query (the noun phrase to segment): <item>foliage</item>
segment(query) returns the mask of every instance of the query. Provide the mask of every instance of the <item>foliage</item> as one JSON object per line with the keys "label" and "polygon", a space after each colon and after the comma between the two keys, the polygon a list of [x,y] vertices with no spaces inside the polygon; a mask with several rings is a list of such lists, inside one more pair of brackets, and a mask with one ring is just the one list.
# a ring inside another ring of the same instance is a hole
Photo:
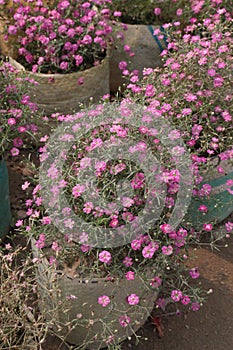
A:
{"label": "foliage", "polygon": [[226,0],[215,1],[207,0],[143,0],[145,1],[137,0],[112,0],[111,8],[114,10],[120,11],[122,14],[121,18],[122,22],[130,24],[158,24],[162,25],[166,23],[171,23],[178,20],[181,22],[181,26],[184,27],[188,22],[191,17],[204,18],[208,14],[214,12],[216,7],[220,5],[228,11],[231,11],[232,7],[232,0]]}
{"label": "foliage", "polygon": [[9,243],[0,248],[0,306],[0,346],[2,350],[17,349],[41,349],[40,344],[46,336],[49,325],[48,323],[46,324],[41,314],[38,313],[38,310],[35,297],[36,283],[32,268],[33,264],[28,254],[25,249],[20,247],[14,249]]}

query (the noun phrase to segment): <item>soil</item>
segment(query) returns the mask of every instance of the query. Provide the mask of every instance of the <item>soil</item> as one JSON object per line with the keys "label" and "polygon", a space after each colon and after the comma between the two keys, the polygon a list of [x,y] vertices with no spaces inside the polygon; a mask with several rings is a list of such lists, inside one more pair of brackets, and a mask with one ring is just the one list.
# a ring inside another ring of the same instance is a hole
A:
{"label": "soil", "polygon": [[[233,235],[229,238],[221,241],[221,247],[212,251],[208,246],[195,250],[196,260],[195,264],[200,267],[201,280],[205,289],[214,291],[209,295],[209,299],[199,311],[186,314],[176,315],[160,315],[157,309],[153,311],[158,318],[164,328],[164,335],[160,338],[155,326],[148,320],[146,324],[136,333],[141,337],[140,344],[136,344],[135,337],[122,343],[122,350],[134,349],[139,350],[233,350]],[[9,159],[8,164],[10,183],[10,193],[13,216],[14,220],[23,219],[26,215],[24,205],[24,192],[21,188],[22,183],[27,180],[32,173],[30,169],[22,165],[20,160],[14,159]],[[69,348],[53,335],[47,337],[42,350],[66,350]],[[221,224],[215,229],[217,230],[221,229]],[[229,219],[233,220],[233,215]]]}

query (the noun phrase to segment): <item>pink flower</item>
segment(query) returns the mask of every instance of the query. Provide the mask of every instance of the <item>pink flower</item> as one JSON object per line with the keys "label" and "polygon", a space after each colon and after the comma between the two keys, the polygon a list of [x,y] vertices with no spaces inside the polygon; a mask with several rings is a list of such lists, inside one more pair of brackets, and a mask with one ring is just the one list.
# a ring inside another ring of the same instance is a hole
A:
{"label": "pink flower", "polygon": [[111,174],[115,174],[115,175],[122,171],[126,168],[126,165],[123,163],[122,163],[115,165],[114,168],[111,168],[110,171]]}
{"label": "pink flower", "polygon": [[58,263],[55,257],[51,256],[49,259],[49,264],[50,266],[54,265],[57,266],[58,264]]}
{"label": "pink flower", "polygon": [[115,218],[111,220],[109,224],[110,227],[114,228],[118,226],[118,220],[119,219]]}
{"label": "pink flower", "polygon": [[190,276],[194,279],[198,278],[200,275],[200,274],[197,268],[192,268],[189,272]]}
{"label": "pink flower", "polygon": [[133,265],[132,258],[131,258],[127,256],[127,257],[124,258],[123,263],[126,267],[132,266]]}
{"label": "pink flower", "polygon": [[99,297],[98,298],[98,303],[104,307],[105,307],[110,303],[110,299],[107,295],[103,295]]}
{"label": "pink flower", "polygon": [[23,190],[25,190],[30,186],[30,182],[27,181],[21,186]]}
{"label": "pink flower", "polygon": [[74,186],[72,190],[72,193],[75,198],[80,197],[81,195],[85,190],[85,186],[83,185],[77,184],[79,185]]}
{"label": "pink flower", "polygon": [[14,118],[9,118],[8,121],[8,125],[10,125],[11,126],[16,124],[16,119]]}
{"label": "pink flower", "polygon": [[213,227],[213,225],[209,223],[210,224],[203,224],[203,231],[204,229],[207,233],[208,232],[212,231]]}
{"label": "pink flower", "polygon": [[99,255],[99,259],[101,262],[108,263],[110,262],[112,257],[111,258],[111,253],[107,251],[103,250],[105,251],[102,251]]}
{"label": "pink flower", "polygon": [[169,246],[163,246],[162,249],[162,253],[165,255],[171,255],[173,253],[173,249],[171,245],[167,245]]}
{"label": "pink flower", "polygon": [[76,62],[76,66],[78,66],[82,64],[83,62],[83,57],[80,55],[75,55],[74,58]]}
{"label": "pink flower", "polygon": [[125,275],[126,279],[129,280],[134,280],[135,278],[135,272],[133,271],[128,271]]}
{"label": "pink flower", "polygon": [[58,243],[54,241],[52,244],[51,249],[57,252],[61,250],[61,248],[58,244]]}
{"label": "pink flower", "polygon": [[127,62],[123,61],[119,62],[119,69],[121,70],[125,70],[127,66]]}
{"label": "pink flower", "polygon": [[88,234],[86,232],[82,232],[79,236],[79,242],[82,244],[86,243],[88,240]]}
{"label": "pink flower", "polygon": [[45,216],[41,219],[42,225],[49,225],[52,221],[50,217],[49,216]]}
{"label": "pink flower", "polygon": [[126,327],[130,324],[131,320],[130,317],[127,316],[127,315],[123,315],[119,317],[119,322],[122,327]]}
{"label": "pink flower", "polygon": [[181,300],[181,303],[184,305],[188,305],[190,303],[190,299],[189,296],[185,295],[184,295]]}
{"label": "pink flower", "polygon": [[152,84],[148,84],[146,87],[146,89],[145,96],[148,97],[153,97],[155,94],[155,89],[153,85]]}
{"label": "pink flower", "polygon": [[177,9],[176,14],[177,16],[181,16],[183,12],[182,8],[178,8],[180,9]]}
{"label": "pink flower", "polygon": [[119,11],[114,11],[113,16],[115,17],[119,17],[123,14]]}
{"label": "pink flower", "polygon": [[11,24],[8,28],[8,32],[10,35],[14,35],[17,34],[17,30],[16,26],[12,25]]}
{"label": "pink flower", "polygon": [[121,199],[121,204],[122,202],[123,207],[127,208],[131,207],[134,203],[134,200],[128,197],[123,196]]}
{"label": "pink flower", "polygon": [[12,157],[13,156],[15,156],[19,155],[20,152],[19,149],[18,149],[15,147],[13,147],[10,152],[11,152]]}
{"label": "pink flower", "polygon": [[131,248],[134,250],[139,250],[141,247],[141,240],[136,239],[132,241],[131,244]]}
{"label": "pink flower", "polygon": [[78,80],[78,85],[83,85],[84,83],[84,78],[83,77],[79,77]]}
{"label": "pink flower", "polygon": [[208,75],[212,77],[216,75],[216,73],[215,69],[212,68],[208,70]]}
{"label": "pink flower", "polygon": [[140,172],[136,174],[131,182],[131,185],[133,189],[138,189],[143,187],[144,185],[145,177],[143,173]]}
{"label": "pink flower", "polygon": [[92,43],[92,37],[90,35],[86,35],[83,37],[82,44],[88,45]]}
{"label": "pink flower", "polygon": [[19,227],[23,225],[23,220],[18,220],[15,225],[17,227]]}
{"label": "pink flower", "polygon": [[205,205],[200,205],[198,209],[200,212],[205,213],[208,211],[208,207]]}
{"label": "pink flower", "polygon": [[161,14],[161,9],[159,8],[154,8],[154,13],[157,17],[158,16]]}
{"label": "pink flower", "polygon": [[66,0],[61,1],[58,5],[59,9],[63,10],[69,7],[70,6],[70,2]]}
{"label": "pink flower", "polygon": [[124,45],[124,51],[127,53],[129,53],[131,50],[130,46],[128,45]]}
{"label": "pink flower", "polygon": [[94,207],[92,202],[86,202],[84,205],[83,212],[85,212],[87,214],[91,213],[91,211],[92,211]]}
{"label": "pink flower", "polygon": [[190,108],[185,108],[182,110],[182,114],[184,115],[188,115],[192,113],[192,109]]}
{"label": "pink flower", "polygon": [[85,253],[89,251],[90,250],[90,246],[86,245],[87,244],[82,244],[81,249],[81,251]]}
{"label": "pink flower", "polygon": [[232,222],[229,221],[225,223],[225,227],[227,232],[232,232],[233,230],[233,222]]}
{"label": "pink flower", "polygon": [[91,158],[87,157],[85,157],[81,159],[80,162],[80,168],[85,169],[85,168],[90,166],[91,162]]}
{"label": "pink flower", "polygon": [[129,305],[136,305],[138,304],[140,299],[139,298],[136,294],[130,294],[127,298],[127,303],[128,301]]}
{"label": "pink flower", "polygon": [[94,149],[102,146],[103,142],[101,138],[95,138],[97,139],[93,139],[93,140],[90,145],[90,146],[85,149],[88,151],[94,150]]}
{"label": "pink flower", "polygon": [[193,302],[191,306],[192,311],[198,311],[200,308],[200,304],[197,302]]}
{"label": "pink flower", "polygon": [[134,220],[134,215],[131,213],[127,211],[128,212],[124,212],[122,215],[122,219],[125,221],[130,222]]}
{"label": "pink flower", "polygon": [[64,226],[71,229],[74,227],[75,222],[70,218],[66,219],[64,222]]}
{"label": "pink flower", "polygon": [[167,224],[162,224],[161,226],[160,224],[160,229],[161,229],[163,233],[167,234],[171,232],[172,230],[172,229],[171,225]]}
{"label": "pink flower", "polygon": [[47,174],[47,176],[51,178],[52,179],[56,179],[58,176],[58,170],[53,163],[52,166],[48,169]]}
{"label": "pink flower", "polygon": [[146,258],[151,259],[153,256],[155,252],[158,248],[158,244],[154,242],[151,242],[151,243],[143,248],[142,253],[143,257]]}
{"label": "pink flower", "polygon": [[13,145],[16,147],[21,147],[23,144],[23,140],[20,138],[15,138],[13,141]]}
{"label": "pink flower", "polygon": [[219,87],[223,85],[224,81],[224,80],[221,76],[217,76],[219,77],[214,78],[214,87]]}
{"label": "pink flower", "polygon": [[218,48],[218,52],[228,52],[229,50],[228,46],[227,45],[223,45]]}
{"label": "pink flower", "polygon": [[179,290],[173,290],[171,293],[171,297],[173,301],[178,302],[181,300],[182,296],[182,292]]}
{"label": "pink flower", "polygon": [[180,136],[180,131],[176,130],[171,130],[173,131],[169,132],[168,136],[170,140],[172,140],[179,139],[181,135]]}
{"label": "pink flower", "polygon": [[45,244],[45,238],[46,238],[45,234],[40,234],[39,238],[36,242],[35,244],[37,248],[41,249],[44,248]]}
{"label": "pink flower", "polygon": [[64,61],[60,63],[60,68],[63,70],[67,70],[69,66],[69,63],[68,62],[64,62]]}
{"label": "pink flower", "polygon": [[101,175],[101,172],[105,171],[107,166],[106,162],[102,161],[98,161],[97,163],[96,161],[95,168],[97,171],[97,175]]}
{"label": "pink flower", "polygon": [[204,184],[201,188],[198,193],[200,197],[201,196],[206,196],[210,195],[212,188],[212,186],[208,184]]}
{"label": "pink flower", "polygon": [[162,282],[161,278],[157,276],[156,276],[151,280],[150,285],[150,286],[157,289],[161,286]]}

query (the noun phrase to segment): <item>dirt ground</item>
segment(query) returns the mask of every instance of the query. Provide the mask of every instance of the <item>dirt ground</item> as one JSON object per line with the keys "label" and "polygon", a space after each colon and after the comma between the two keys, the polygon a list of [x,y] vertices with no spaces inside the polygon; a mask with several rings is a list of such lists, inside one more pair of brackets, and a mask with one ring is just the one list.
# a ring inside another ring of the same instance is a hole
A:
{"label": "dirt ground", "polygon": [[[209,295],[209,299],[199,311],[179,316],[162,316],[161,318],[164,329],[164,336],[159,338],[154,326],[148,321],[137,333],[141,338],[140,344],[136,346],[134,337],[122,343],[122,350],[132,349],[141,350],[233,350],[233,236],[221,242],[223,247],[212,252],[208,247],[196,250],[196,265],[200,267],[201,280],[205,289],[212,289],[214,292]],[[24,218],[25,214],[23,203],[24,194],[20,186],[24,181],[22,173],[26,171],[19,165],[9,162],[10,190],[13,214],[15,219]],[[67,350],[66,346],[53,336],[49,336],[43,346],[43,350]],[[229,246],[224,247],[225,243]]]}

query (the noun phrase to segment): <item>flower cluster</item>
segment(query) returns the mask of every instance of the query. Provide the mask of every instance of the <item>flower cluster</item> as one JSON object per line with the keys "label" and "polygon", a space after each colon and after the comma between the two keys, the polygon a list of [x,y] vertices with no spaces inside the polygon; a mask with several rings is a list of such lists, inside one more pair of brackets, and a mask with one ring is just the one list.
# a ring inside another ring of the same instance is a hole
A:
{"label": "flower cluster", "polygon": [[[140,82],[135,76],[135,72],[131,73],[127,96],[136,101],[144,101],[159,117],[163,116],[176,125],[178,132],[173,133],[172,137],[182,137],[191,155],[196,185],[200,184],[203,179],[203,171],[212,165],[213,159],[218,157],[220,161],[233,159],[233,143],[232,102],[232,75],[231,71],[233,42],[231,32],[232,15],[224,8],[216,7],[215,12],[199,22],[196,17],[192,17],[189,23],[182,32],[179,27],[180,23],[164,25],[169,33],[168,48],[162,52],[164,67],[160,69],[145,69],[143,78]],[[209,196],[211,189],[210,185],[204,183],[204,187],[193,193],[202,197]],[[220,165],[217,169],[220,176],[228,171]],[[227,186],[230,193],[232,185],[228,180]],[[163,35],[158,28],[156,35]],[[200,211],[204,212],[209,209],[202,207]]]}
{"label": "flower cluster", "polygon": [[66,73],[83,70],[98,64],[106,55],[107,45],[112,29],[109,19],[110,15],[110,11],[107,6],[112,0],[97,0],[83,1],[69,0],[46,2],[41,0],[33,1],[24,1],[14,0],[15,5],[11,12],[12,19],[7,27],[6,39],[12,36],[16,38],[15,43],[18,49],[17,59],[26,69],[34,72],[51,73]]}
{"label": "flower cluster", "polygon": [[[78,266],[75,271],[75,275],[82,279],[100,278],[115,280],[123,278],[132,284],[139,275],[149,290],[163,291],[163,298],[157,300],[162,309],[167,302],[184,305],[193,310],[197,310],[204,300],[204,294],[192,284],[198,276],[198,271],[194,268],[190,270],[185,264],[187,257],[184,253],[186,248],[194,239],[193,234],[181,226],[173,228],[169,221],[177,201],[177,194],[182,184],[180,173],[176,166],[177,146],[183,154],[183,148],[175,144],[170,155],[163,143],[159,141],[164,128],[151,128],[149,121],[154,114],[147,107],[140,116],[142,125],[131,125],[130,121],[134,115],[130,107],[135,105],[128,100],[123,100],[120,105],[116,105],[117,117],[108,119],[107,109],[101,104],[71,116],[57,116],[62,123],[62,132],[40,149],[41,161],[40,183],[32,190],[33,198],[26,203],[28,219],[26,226],[21,222],[21,231],[36,239],[35,245],[53,268],[61,270],[66,266]],[[136,287],[124,301],[132,307],[140,307],[140,294]],[[96,296],[96,302],[105,308],[111,307],[112,302],[111,295],[104,294]],[[93,127],[91,122],[93,117],[106,118],[109,122]],[[118,321],[124,328],[130,323],[130,316],[123,314]],[[154,222],[155,208],[163,203],[162,213]],[[86,130],[85,135],[75,142],[76,130]],[[173,129],[168,134],[169,142],[174,142],[173,137],[177,130]],[[108,241],[112,234],[110,230],[115,230],[111,248]],[[60,143],[70,145],[66,151],[62,150]],[[140,170],[140,161],[146,163],[147,167]],[[162,166],[157,168],[152,154]],[[113,158],[111,153],[114,147],[118,149]],[[142,224],[140,215],[145,216],[146,222]],[[104,159],[99,155],[105,147]],[[149,216],[154,223],[148,226]],[[122,121],[126,117],[128,124]],[[122,146],[123,152],[119,152]]]}
{"label": "flower cluster", "polygon": [[1,135],[0,142],[0,158],[5,156],[8,151],[12,156],[16,156],[20,153],[20,149],[24,144],[27,136],[31,135],[37,131],[37,125],[31,122],[33,116],[37,115],[38,119],[37,105],[31,101],[29,96],[27,94],[27,90],[30,84],[37,84],[31,79],[26,78],[21,75],[7,62],[0,62],[0,103],[1,107],[0,112],[0,131]]}
{"label": "flower cluster", "polygon": [[133,24],[158,24],[162,25],[179,21],[182,28],[186,26],[191,16],[197,20],[201,18],[207,17],[209,13],[215,13],[216,8],[220,6],[227,9],[230,13],[231,9],[231,3],[227,0],[188,0],[143,0],[145,1],[137,0],[112,0],[111,8],[122,12],[121,22]]}

